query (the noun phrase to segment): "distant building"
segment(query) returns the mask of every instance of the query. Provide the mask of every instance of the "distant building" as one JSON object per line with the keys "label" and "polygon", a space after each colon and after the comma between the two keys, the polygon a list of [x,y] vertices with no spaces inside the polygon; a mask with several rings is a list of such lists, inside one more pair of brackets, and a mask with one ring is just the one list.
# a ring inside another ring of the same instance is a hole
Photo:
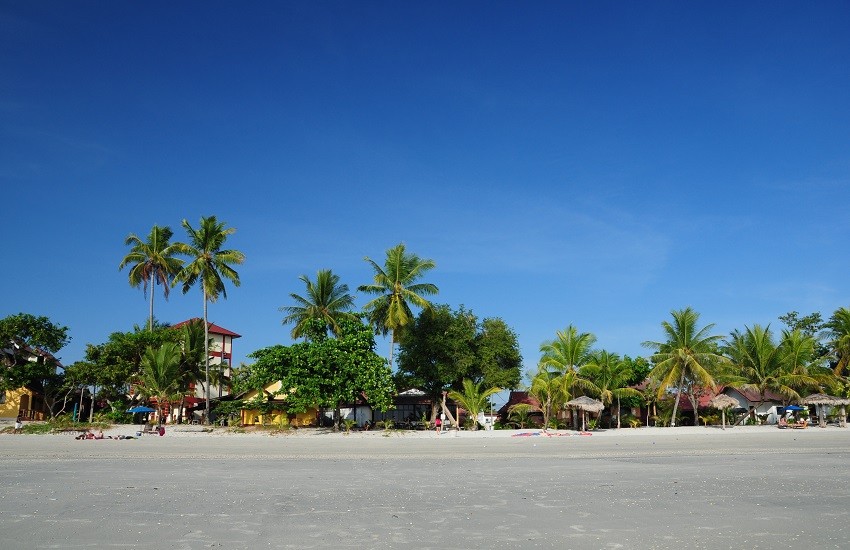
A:
{"label": "distant building", "polygon": [[[6,391],[0,390],[0,422],[14,421],[20,414],[25,420],[44,420],[49,413],[41,387],[27,386]],[[9,347],[5,348],[0,351],[7,359],[15,355],[21,357],[30,362],[41,362],[50,361],[58,368],[62,368],[61,363],[51,354],[42,350],[12,343]]]}
{"label": "distant building", "polygon": [[[210,396],[211,400],[219,399],[230,394],[232,390],[231,381],[231,372],[233,353],[233,340],[241,337],[241,335],[213,323],[208,323],[210,342],[209,348],[210,364]],[[205,380],[201,379],[191,387],[191,394],[185,397],[185,406],[189,412],[188,417],[199,417],[204,407],[204,401],[206,397],[204,386]],[[192,318],[176,324],[172,327],[178,329],[193,321],[203,321],[199,318]],[[171,409],[172,420],[176,420],[179,413],[176,406]],[[214,382],[219,379],[219,384]]]}

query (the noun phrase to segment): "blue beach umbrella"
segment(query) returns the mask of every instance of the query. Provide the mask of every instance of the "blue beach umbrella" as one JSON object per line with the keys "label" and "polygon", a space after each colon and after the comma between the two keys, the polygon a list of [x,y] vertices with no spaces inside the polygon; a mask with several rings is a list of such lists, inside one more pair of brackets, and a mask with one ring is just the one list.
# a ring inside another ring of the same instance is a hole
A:
{"label": "blue beach umbrella", "polygon": [[145,413],[156,412],[156,410],[152,408],[144,406],[137,406],[128,410],[127,412],[135,414],[138,413]]}
{"label": "blue beach umbrella", "polygon": [[800,411],[805,410],[805,408],[800,406],[794,405],[790,405],[783,408],[787,411]]}

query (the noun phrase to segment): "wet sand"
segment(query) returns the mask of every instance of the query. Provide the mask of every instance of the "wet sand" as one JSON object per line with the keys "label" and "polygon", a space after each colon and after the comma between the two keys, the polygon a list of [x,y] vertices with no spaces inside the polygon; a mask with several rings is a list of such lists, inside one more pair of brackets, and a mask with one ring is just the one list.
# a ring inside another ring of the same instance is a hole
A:
{"label": "wet sand", "polygon": [[128,441],[75,441],[71,435],[38,436],[0,435],[2,495],[0,499],[0,526],[5,548],[734,548],[846,548],[850,540],[848,462],[850,458],[850,429],[780,430],[758,426],[722,431],[714,428],[628,429],[552,437],[503,432],[449,434],[368,432],[363,434],[225,435],[170,431],[164,437],[148,436]]}

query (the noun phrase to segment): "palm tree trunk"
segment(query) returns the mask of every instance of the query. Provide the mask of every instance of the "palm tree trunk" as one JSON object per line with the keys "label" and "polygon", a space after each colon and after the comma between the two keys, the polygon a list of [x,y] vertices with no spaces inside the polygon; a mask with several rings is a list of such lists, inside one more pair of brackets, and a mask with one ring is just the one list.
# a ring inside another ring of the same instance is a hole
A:
{"label": "palm tree trunk", "polygon": [[676,417],[680,396],[684,380],[684,376],[685,374],[683,369],[680,376],[680,380],[677,388],[676,397],[675,395],[670,425],[671,427],[675,427]]}
{"label": "palm tree trunk", "polygon": [[389,365],[389,366],[392,371],[393,365],[394,343],[394,339],[395,331],[393,328],[390,333],[391,337],[390,342]]}
{"label": "palm tree trunk", "polygon": [[204,355],[205,364],[205,418],[204,423],[208,425],[210,421],[210,411],[209,362],[209,328],[207,319],[208,315],[208,307],[207,294],[202,282],[202,291],[204,303],[203,306],[203,317],[205,333],[204,344],[205,356]]}
{"label": "palm tree trunk", "polygon": [[621,429],[621,407],[620,398],[618,394],[617,401],[617,429]]}
{"label": "palm tree trunk", "polygon": [[153,319],[154,313],[154,289],[155,281],[152,273],[149,278],[150,293],[149,304],[149,319],[148,328],[149,332],[152,332]]}

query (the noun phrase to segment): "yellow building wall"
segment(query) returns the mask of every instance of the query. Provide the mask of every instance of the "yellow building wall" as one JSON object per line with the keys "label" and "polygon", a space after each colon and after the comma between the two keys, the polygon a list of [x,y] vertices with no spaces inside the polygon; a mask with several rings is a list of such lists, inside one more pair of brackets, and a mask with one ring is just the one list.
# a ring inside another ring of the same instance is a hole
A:
{"label": "yellow building wall", "polygon": [[18,415],[20,407],[21,399],[25,394],[28,398],[27,401],[31,404],[33,395],[31,391],[25,388],[21,388],[14,390],[9,390],[5,392],[5,402],[0,404],[0,418],[7,419],[16,419]]}
{"label": "yellow building wall", "polygon": [[253,409],[241,409],[241,421],[243,425],[263,424],[273,426],[288,425],[294,427],[306,427],[315,425],[318,412],[318,410],[314,408],[301,413],[296,413],[293,419],[289,421],[287,412],[276,410],[264,415],[257,410]]}

